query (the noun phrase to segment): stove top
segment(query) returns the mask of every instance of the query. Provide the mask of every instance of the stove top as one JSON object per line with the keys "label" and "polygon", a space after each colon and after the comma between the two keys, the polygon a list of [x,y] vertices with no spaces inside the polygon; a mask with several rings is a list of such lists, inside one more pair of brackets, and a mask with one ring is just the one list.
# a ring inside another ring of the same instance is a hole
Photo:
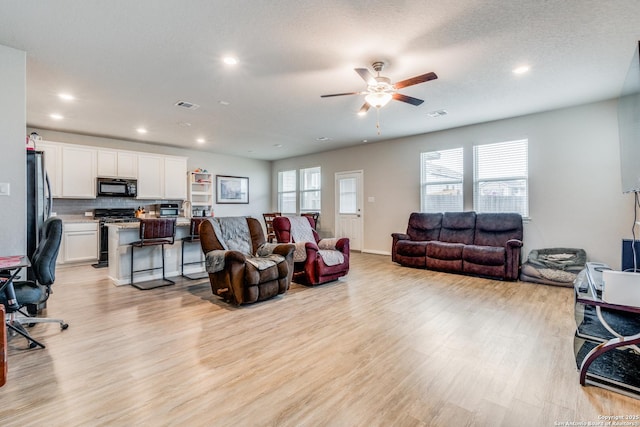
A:
{"label": "stove top", "polygon": [[100,218],[100,222],[103,223],[122,223],[139,222],[139,218]]}
{"label": "stove top", "polygon": [[131,208],[99,208],[94,210],[94,219],[99,220],[100,233],[99,235],[100,249],[99,262],[91,265],[96,268],[108,267],[108,230],[107,223],[128,222],[133,222],[140,221],[135,216],[135,209]]}
{"label": "stove top", "polygon": [[94,219],[98,219],[103,222],[130,222],[137,221],[137,218],[135,218],[135,210],[130,208],[110,208],[106,209],[94,209]]}

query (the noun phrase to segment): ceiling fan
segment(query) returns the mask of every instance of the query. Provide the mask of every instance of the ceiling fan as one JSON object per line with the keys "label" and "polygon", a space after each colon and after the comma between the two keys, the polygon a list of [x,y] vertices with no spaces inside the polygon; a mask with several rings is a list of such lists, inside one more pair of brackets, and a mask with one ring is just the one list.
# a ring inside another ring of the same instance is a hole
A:
{"label": "ceiling fan", "polygon": [[372,68],[376,71],[377,75],[376,77],[366,68],[355,68],[355,70],[367,84],[367,91],[321,95],[322,98],[348,95],[365,95],[365,102],[359,111],[359,114],[365,114],[371,106],[378,109],[384,106],[392,99],[408,103],[415,106],[421,105],[424,101],[420,99],[398,93],[397,90],[402,88],[437,79],[437,75],[431,72],[411,78],[400,81],[392,84],[390,79],[379,75],[385,65],[385,61],[377,61],[372,64]]}

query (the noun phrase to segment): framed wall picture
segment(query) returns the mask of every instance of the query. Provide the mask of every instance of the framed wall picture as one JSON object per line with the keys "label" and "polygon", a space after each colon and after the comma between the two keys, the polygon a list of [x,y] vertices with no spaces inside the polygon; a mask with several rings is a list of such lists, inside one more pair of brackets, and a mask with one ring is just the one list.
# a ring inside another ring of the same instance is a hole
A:
{"label": "framed wall picture", "polygon": [[247,177],[228,176],[216,175],[216,203],[221,204],[249,204],[249,178]]}

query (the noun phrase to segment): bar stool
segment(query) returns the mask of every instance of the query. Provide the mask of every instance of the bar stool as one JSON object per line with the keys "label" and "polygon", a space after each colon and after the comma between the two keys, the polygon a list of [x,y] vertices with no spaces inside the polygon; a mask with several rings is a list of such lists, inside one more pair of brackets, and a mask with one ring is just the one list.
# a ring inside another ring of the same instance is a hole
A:
{"label": "bar stool", "polygon": [[194,275],[184,275],[184,266],[186,265],[199,264],[203,265],[205,261],[202,257],[203,252],[199,251],[200,256],[200,260],[197,261],[187,262],[184,261],[184,248],[187,243],[200,243],[199,228],[201,223],[208,219],[205,217],[197,217],[191,219],[190,224],[190,234],[182,239],[181,256],[181,275],[191,280],[195,280],[204,278],[208,277],[208,273],[205,270],[203,273]]}
{"label": "bar stool", "polygon": [[[157,219],[140,219],[139,241],[136,241],[131,244],[131,285],[139,289],[144,290],[175,284],[175,282],[165,277],[165,267],[164,244],[174,244],[176,227],[176,218],[159,218]],[[162,249],[162,267],[155,267],[144,269],[134,270],[134,249],[159,245]],[[162,280],[153,280],[145,282],[134,283],[133,279],[134,273],[154,270],[162,268]]]}

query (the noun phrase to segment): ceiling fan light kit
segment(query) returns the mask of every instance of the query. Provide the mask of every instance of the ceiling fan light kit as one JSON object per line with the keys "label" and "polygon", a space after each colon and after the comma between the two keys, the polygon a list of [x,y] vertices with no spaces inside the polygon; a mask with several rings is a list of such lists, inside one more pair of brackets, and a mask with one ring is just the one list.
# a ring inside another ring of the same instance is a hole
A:
{"label": "ceiling fan light kit", "polygon": [[380,108],[385,106],[392,98],[392,94],[387,92],[372,92],[374,93],[369,93],[365,96],[365,100],[371,107]]}

